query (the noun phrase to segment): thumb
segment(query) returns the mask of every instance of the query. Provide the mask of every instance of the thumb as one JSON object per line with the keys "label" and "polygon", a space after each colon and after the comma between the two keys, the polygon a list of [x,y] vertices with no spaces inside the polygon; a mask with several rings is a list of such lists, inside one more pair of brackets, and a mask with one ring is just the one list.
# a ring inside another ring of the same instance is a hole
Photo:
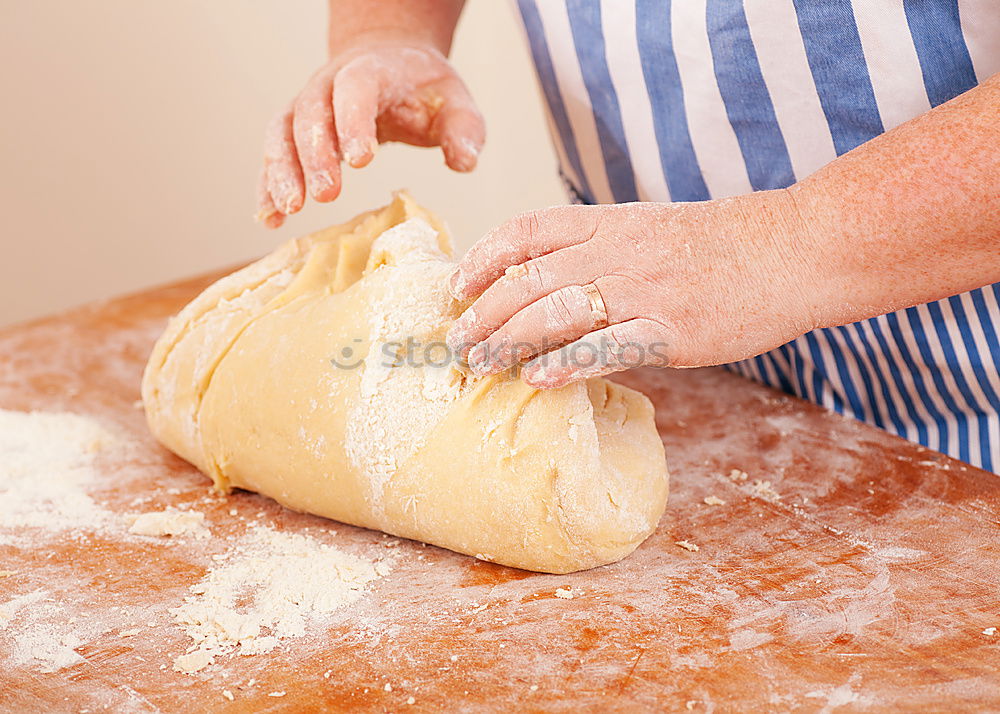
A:
{"label": "thumb", "polygon": [[441,146],[447,166],[455,171],[468,172],[475,168],[481,150],[485,140],[485,123],[470,94],[462,82],[457,77],[448,81],[441,89],[443,103],[435,117],[432,129],[432,139]]}

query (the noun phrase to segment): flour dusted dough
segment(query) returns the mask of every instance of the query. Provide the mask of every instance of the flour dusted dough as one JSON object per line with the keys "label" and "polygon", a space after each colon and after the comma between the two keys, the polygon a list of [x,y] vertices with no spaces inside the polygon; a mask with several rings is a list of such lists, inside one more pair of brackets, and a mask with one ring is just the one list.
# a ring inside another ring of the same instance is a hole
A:
{"label": "flour dusted dough", "polygon": [[235,486],[265,494],[291,508],[433,544],[495,562],[531,570],[565,573],[612,562],[629,554],[653,531],[666,505],[668,476],[650,401],[641,393],[599,378],[553,390],[534,390],[510,374],[477,379],[444,357],[443,336],[463,307],[449,297],[444,286],[452,267],[450,241],[441,223],[402,192],[389,206],[286,244],[269,256],[213,284],[175,317],[155,347],[144,374],[142,395],[151,429],[165,445],[197,466],[223,491]]}

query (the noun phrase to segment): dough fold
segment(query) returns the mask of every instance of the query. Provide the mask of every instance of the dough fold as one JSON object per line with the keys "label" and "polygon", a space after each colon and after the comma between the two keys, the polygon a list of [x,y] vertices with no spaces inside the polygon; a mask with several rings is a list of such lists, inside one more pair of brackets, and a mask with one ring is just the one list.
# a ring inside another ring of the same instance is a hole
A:
{"label": "dough fold", "polygon": [[400,192],[389,206],[288,243],[270,255],[210,286],[172,320],[155,346],[143,377],[142,393],[150,429],[163,444],[210,476],[221,491],[236,487],[264,494],[293,509],[430,543],[493,562],[536,571],[565,573],[613,562],[629,554],[654,530],[667,502],[668,475],[651,403],[641,393],[600,378],[554,390],[534,390],[511,373],[483,378],[470,376],[447,352],[443,336],[462,308],[444,290],[451,268],[451,242],[441,221]]}

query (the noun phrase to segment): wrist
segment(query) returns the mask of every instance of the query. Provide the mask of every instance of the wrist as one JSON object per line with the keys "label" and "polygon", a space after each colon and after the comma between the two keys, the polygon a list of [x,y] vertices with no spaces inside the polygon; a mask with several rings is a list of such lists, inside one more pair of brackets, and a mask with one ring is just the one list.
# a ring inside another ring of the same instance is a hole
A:
{"label": "wrist", "polygon": [[834,311],[835,291],[829,290],[831,283],[828,243],[831,235],[829,227],[825,227],[813,193],[800,184],[794,184],[790,187],[775,191],[778,210],[783,219],[782,234],[776,237],[784,243],[781,249],[787,265],[787,272],[792,278],[799,301],[806,316],[803,332],[826,326],[830,312]]}
{"label": "wrist", "polygon": [[757,289],[765,311],[774,321],[774,329],[784,334],[785,339],[791,339],[824,325],[835,299],[826,278],[824,232],[818,223],[809,197],[792,188],[757,192],[741,197],[738,204],[748,243],[747,249],[759,266]]}
{"label": "wrist", "polygon": [[805,275],[811,276],[806,288],[815,307],[815,327],[829,327],[847,324],[887,312],[891,297],[883,294],[890,286],[880,278],[871,279],[883,273],[877,265],[878,258],[859,237],[860,232],[854,217],[854,208],[828,180],[813,177],[786,188],[790,207],[797,215],[798,258]]}
{"label": "wrist", "polygon": [[369,44],[433,49],[445,56],[449,54],[453,37],[465,0],[366,0],[329,0],[328,50],[332,58],[346,51]]}
{"label": "wrist", "polygon": [[408,48],[445,54],[437,44],[429,38],[421,37],[401,28],[387,27],[383,28],[375,28],[347,37],[336,36],[332,30],[328,43],[328,58],[332,61],[339,58],[346,61],[357,55],[384,48]]}

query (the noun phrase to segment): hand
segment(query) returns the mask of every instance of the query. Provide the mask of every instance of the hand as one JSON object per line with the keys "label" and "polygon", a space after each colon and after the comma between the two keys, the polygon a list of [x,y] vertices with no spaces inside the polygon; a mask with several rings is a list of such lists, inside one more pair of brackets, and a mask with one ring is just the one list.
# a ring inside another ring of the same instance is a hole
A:
{"label": "hand", "polygon": [[321,202],[333,201],[341,191],[341,158],[356,169],[368,165],[379,142],[399,141],[418,146],[441,146],[447,165],[457,171],[472,171],[485,138],[484,122],[466,88],[444,55],[432,46],[391,41],[373,41],[338,53],[312,77],[288,109],[273,119],[266,133],[264,165],[258,182],[258,220],[272,228],[280,226],[286,217],[302,209],[306,188],[314,199]]}
{"label": "hand", "polygon": [[497,373],[529,359],[522,371],[523,380],[535,387],[558,387],[570,382],[642,365],[688,367],[716,364],[747,358],[782,344],[817,326],[810,298],[819,298],[821,284],[807,225],[800,215],[792,189],[700,203],[638,203],[600,206],[560,206],[522,215],[494,229],[469,250],[451,278],[451,292],[457,300],[477,299],[452,326],[447,341],[480,374]]}

